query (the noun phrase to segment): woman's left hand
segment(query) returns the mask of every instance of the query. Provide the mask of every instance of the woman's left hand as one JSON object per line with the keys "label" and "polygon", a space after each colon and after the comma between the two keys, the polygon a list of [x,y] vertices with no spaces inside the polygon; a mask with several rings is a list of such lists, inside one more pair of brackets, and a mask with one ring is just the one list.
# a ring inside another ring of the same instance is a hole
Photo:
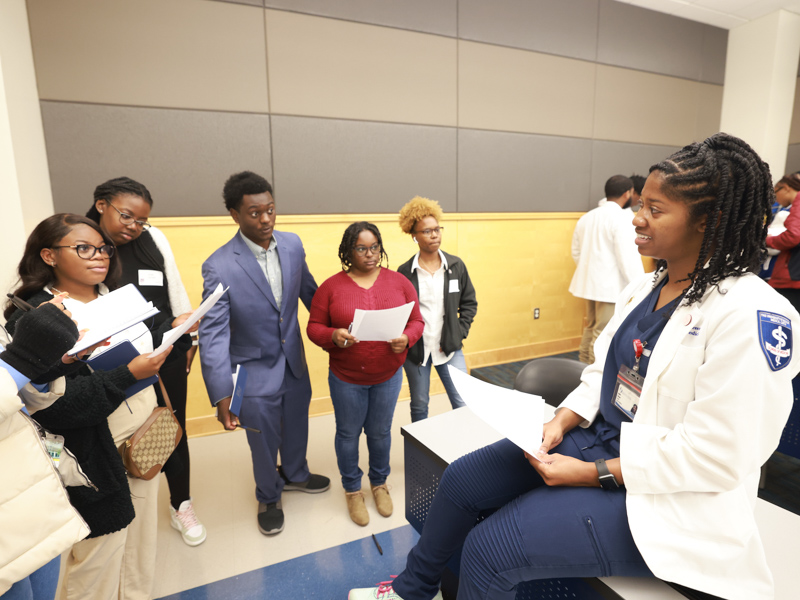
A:
{"label": "woman's left hand", "polygon": [[394,339],[390,341],[392,352],[397,353],[401,353],[405,350],[408,345],[409,340],[406,334],[402,334],[399,338]]}
{"label": "woman's left hand", "polygon": [[543,455],[543,458],[550,462],[542,462],[526,452],[525,456],[531,465],[542,477],[546,485],[551,486],[594,487],[599,487],[599,482],[595,465],[575,458],[558,454],[551,454]]}
{"label": "woman's left hand", "polygon": [[[179,316],[174,319],[172,323],[172,327],[173,329],[183,323],[191,316],[193,311],[190,311]],[[199,320],[190,327],[186,333],[191,333],[196,332],[199,328]]]}

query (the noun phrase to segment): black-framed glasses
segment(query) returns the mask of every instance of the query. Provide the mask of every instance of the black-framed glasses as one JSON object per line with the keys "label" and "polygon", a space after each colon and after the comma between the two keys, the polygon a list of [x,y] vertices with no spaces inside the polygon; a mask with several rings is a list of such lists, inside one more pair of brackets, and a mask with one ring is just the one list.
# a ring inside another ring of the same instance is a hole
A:
{"label": "black-framed glasses", "polygon": [[78,244],[76,245],[70,245],[52,246],[53,249],[64,248],[70,248],[75,249],[78,256],[82,259],[89,260],[93,258],[98,251],[110,259],[114,254],[116,248],[111,245],[103,245],[98,247],[88,244]]}
{"label": "black-framed glasses", "polygon": [[135,224],[143,230],[147,230],[152,226],[146,221],[136,220],[133,216],[123,212],[114,206],[110,201],[106,203],[119,213],[119,221],[124,225],[128,225]]}
{"label": "black-framed glasses", "polygon": [[414,232],[417,234],[421,234],[427,237],[431,237],[433,234],[440,235],[444,228],[444,226],[439,226],[435,228],[425,229],[420,231]]}
{"label": "black-framed glasses", "polygon": [[376,243],[369,247],[363,246],[358,246],[354,247],[354,251],[357,255],[362,256],[366,254],[368,249],[372,254],[376,254],[380,253],[381,249],[381,245]]}

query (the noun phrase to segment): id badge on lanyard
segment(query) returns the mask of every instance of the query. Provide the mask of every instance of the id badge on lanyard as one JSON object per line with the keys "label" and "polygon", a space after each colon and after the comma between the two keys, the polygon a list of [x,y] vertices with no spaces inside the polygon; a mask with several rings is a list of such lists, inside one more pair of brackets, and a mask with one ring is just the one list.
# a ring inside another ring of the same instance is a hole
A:
{"label": "id badge on lanyard", "polygon": [[633,420],[637,411],[644,381],[644,377],[639,374],[639,362],[644,350],[646,343],[642,343],[638,338],[633,341],[636,359],[634,367],[630,368],[623,364],[619,370],[613,395],[613,403],[619,410],[629,418]]}

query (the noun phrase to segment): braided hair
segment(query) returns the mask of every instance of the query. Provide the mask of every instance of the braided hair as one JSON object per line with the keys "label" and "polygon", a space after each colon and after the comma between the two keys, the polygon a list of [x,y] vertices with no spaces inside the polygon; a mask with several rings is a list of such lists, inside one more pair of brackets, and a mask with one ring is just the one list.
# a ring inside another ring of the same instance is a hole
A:
{"label": "braided hair", "polygon": [[352,265],[352,257],[359,235],[363,231],[368,231],[374,234],[381,248],[380,253],[380,266],[385,258],[388,268],[388,256],[385,250],[379,230],[374,224],[364,221],[353,223],[346,228],[339,249],[338,254],[344,271],[348,273]]}
{"label": "braided hair", "polygon": [[[662,190],[669,198],[688,204],[690,222],[694,223],[706,216],[706,226],[701,248],[693,271],[689,275],[692,284],[685,297],[685,304],[690,305],[699,301],[710,286],[716,286],[726,277],[738,277],[749,272],[757,273],[766,255],[765,239],[775,197],[769,168],[749,145],[740,139],[725,133],[718,133],[699,143],[690,144],[651,168],[650,173],[657,171],[663,175]],[[659,260],[656,275],[666,268],[666,262]]]}

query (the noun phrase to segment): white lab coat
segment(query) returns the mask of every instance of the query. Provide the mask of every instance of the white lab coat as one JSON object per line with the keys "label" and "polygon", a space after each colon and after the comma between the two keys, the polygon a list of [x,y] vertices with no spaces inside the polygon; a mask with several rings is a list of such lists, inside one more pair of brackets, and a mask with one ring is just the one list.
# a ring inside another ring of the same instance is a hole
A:
{"label": "white lab coat", "polygon": [[616,202],[606,202],[581,217],[576,225],[573,235],[571,253],[577,267],[569,288],[570,293],[577,297],[596,301],[612,303],[616,301],[622,290],[632,281],[638,278],[644,271],[642,261],[635,244],[635,230],[632,223],[633,213],[620,207]]}
{"label": "white lab coat", "polygon": [[[627,492],[627,513],[632,535],[646,563],[657,577],[729,599],[756,600],[774,598],[773,582],[753,515],[760,469],[777,446],[793,403],[791,380],[800,370],[800,361],[794,353],[800,331],[800,317],[791,304],[755,275],[727,279],[707,292],[700,303],[676,309],[653,350],[634,422],[621,425],[621,469]],[[584,427],[598,415],[602,368],[612,338],[627,314],[652,290],[652,276],[645,276],[624,290],[614,316],[595,344],[596,361],[583,372],[581,385],[562,404],[585,418]],[[757,311],[775,312],[790,319],[793,336],[792,351],[786,367],[776,371],[771,369],[760,341]]]}

